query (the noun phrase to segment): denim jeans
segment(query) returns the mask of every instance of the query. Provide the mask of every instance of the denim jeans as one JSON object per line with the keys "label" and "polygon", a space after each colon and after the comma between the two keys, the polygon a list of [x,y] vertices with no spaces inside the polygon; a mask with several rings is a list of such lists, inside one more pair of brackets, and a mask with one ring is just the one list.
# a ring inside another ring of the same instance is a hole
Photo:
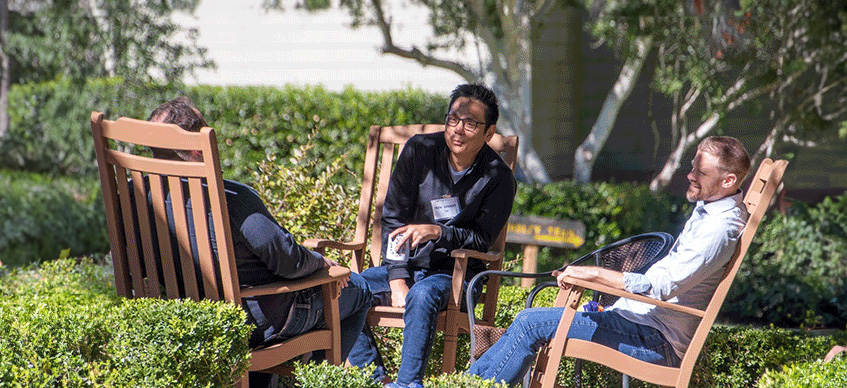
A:
{"label": "denim jeans", "polygon": [[[396,383],[407,385],[413,382],[421,384],[431,352],[439,312],[445,310],[451,296],[452,276],[441,273],[429,273],[423,269],[414,272],[413,284],[406,298],[406,305],[404,317],[403,343],[401,351],[401,362]],[[359,336],[348,358],[352,365],[362,367],[375,363],[377,368],[373,377],[379,382],[386,374],[384,366],[380,364],[376,345],[370,336],[363,332]],[[390,289],[387,270],[385,266],[370,268],[362,272],[377,303],[390,305]]]}
{"label": "denim jeans", "polygon": [[[527,372],[540,348],[551,340],[555,334],[564,309],[560,308],[530,308],[520,312],[501,339],[469,368],[467,373],[516,386]],[[680,360],[670,345],[659,331],[651,327],[630,322],[613,311],[604,312],[577,312],[568,334],[568,338],[575,338],[595,342],[612,348],[640,360],[664,366],[678,366]]]}
{"label": "denim jeans", "polygon": [[[356,273],[352,273],[347,287],[342,289],[339,301],[341,355],[343,359],[347,357],[365,324],[367,313],[371,306],[372,300],[367,284],[362,276]],[[304,333],[316,328],[325,328],[325,322],[323,312],[323,302],[322,293],[318,291],[306,296],[307,300],[296,300],[297,305],[293,310],[293,314],[290,318],[290,322],[280,333],[279,338],[287,338]],[[250,373],[250,387],[257,387],[267,386],[271,376],[266,374],[258,373]],[[325,358],[325,351],[315,351],[310,360],[319,361]]]}

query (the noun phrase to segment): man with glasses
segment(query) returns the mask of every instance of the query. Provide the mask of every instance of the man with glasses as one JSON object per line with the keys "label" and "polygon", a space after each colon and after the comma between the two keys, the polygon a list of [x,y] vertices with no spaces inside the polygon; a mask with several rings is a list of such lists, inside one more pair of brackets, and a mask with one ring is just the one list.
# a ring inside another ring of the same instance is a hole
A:
{"label": "man with glasses", "polygon": [[[414,136],[406,144],[391,175],[382,215],[382,249],[383,265],[365,270],[362,275],[368,283],[377,304],[405,307],[403,341],[400,366],[396,381],[386,387],[420,387],[432,348],[438,313],[446,309],[450,297],[454,261],[449,253],[456,249],[488,250],[509,218],[516,189],[515,178],[510,168],[486,143],[495,133],[499,111],[494,93],[484,86],[464,84],[457,87],[451,94],[444,132]],[[387,377],[372,337],[364,332],[359,337],[349,357],[351,364],[358,366],[377,364],[375,379],[381,381]],[[484,268],[484,263],[471,258],[468,263],[466,282]],[[408,242],[409,255],[387,255],[388,241],[397,238],[391,246],[402,247]]]}

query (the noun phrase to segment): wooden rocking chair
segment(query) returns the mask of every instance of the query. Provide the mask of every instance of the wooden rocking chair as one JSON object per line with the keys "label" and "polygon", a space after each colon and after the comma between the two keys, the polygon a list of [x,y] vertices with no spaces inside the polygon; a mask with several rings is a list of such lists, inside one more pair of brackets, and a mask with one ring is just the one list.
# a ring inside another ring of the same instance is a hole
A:
{"label": "wooden rocking chair", "polygon": [[[123,118],[113,121],[105,120],[101,112],[92,112],[91,121],[107,219],[116,286],[119,295],[129,298],[145,297],[174,299],[181,298],[223,300],[240,305],[243,297],[293,292],[317,286],[322,286],[326,329],[314,330],[272,345],[252,350],[249,370],[276,373],[285,372],[278,366],[290,359],[315,350],[326,350],[328,362],[338,365],[342,363],[340,345],[340,320],[337,301],[341,291],[340,282],[351,274],[349,269],[336,266],[327,268],[301,280],[279,282],[253,287],[240,287],[236,266],[228,213],[214,130],[205,126],[200,132],[190,132],[173,125]],[[203,162],[174,161],[134,155],[126,151],[128,144],[174,150],[197,150],[202,152]],[[187,214],[184,206],[172,206],[178,249],[173,249],[167,218],[167,197],[179,205],[192,198],[192,214]],[[193,257],[187,217],[192,217],[197,236],[210,236],[210,227],[214,230],[217,256],[208,238],[196,238],[198,257]],[[152,218],[146,200],[133,201],[133,198],[148,198],[145,181],[149,183],[153,207]],[[246,388],[249,380],[246,373],[235,384]],[[208,225],[207,213],[212,213],[213,225]]]}
{"label": "wooden rocking chair", "polygon": [[[404,126],[371,126],[369,134],[354,241],[346,243],[315,239],[305,241],[304,245],[317,249],[329,248],[352,251],[354,256],[351,266],[354,271],[360,272],[369,267],[380,265],[382,240],[380,219],[392,169],[397,157],[408,139],[414,135],[444,131],[444,124],[420,124]],[[445,333],[442,372],[449,373],[455,369],[458,332],[468,333],[467,314],[460,311],[467,260],[473,258],[487,262],[490,269],[501,269],[505,244],[506,226],[504,226],[488,253],[462,249],[453,250],[451,255],[455,260],[452,288],[452,297],[445,312],[439,315],[437,329]],[[369,312],[368,321],[370,326],[404,327],[403,314],[406,309],[387,306],[376,306]],[[495,133],[488,143],[513,170],[516,162],[518,142],[517,136],[504,136]],[[493,325],[500,278],[492,277],[486,285],[486,290],[480,299],[484,306],[483,319],[478,323]],[[370,263],[365,264],[365,250],[370,247]],[[375,193],[377,178],[379,183]]]}
{"label": "wooden rocking chair", "polygon": [[[574,357],[604,365],[627,375],[653,384],[683,388],[688,386],[694,365],[748,248],[781,180],[788,162],[783,160],[775,161],[766,158],[760,165],[743,200],[750,216],[743,230],[735,252],[729,262],[723,277],[705,310],[701,310],[622,291],[593,282],[572,278],[567,281],[575,286],[568,290],[560,290],[555,305],[565,309],[554,339],[539,352],[531,382],[531,387],[554,388],[557,371],[562,356]],[[681,361],[681,365],[677,368],[656,365],[630,357],[611,348],[593,342],[566,338],[584,289],[590,289],[662,307],[702,318]]]}

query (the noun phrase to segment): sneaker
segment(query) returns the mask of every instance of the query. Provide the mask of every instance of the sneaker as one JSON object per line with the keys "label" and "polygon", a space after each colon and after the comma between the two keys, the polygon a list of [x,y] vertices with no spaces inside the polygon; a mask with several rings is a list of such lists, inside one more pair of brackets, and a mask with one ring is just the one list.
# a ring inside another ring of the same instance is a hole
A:
{"label": "sneaker", "polygon": [[408,385],[402,385],[396,382],[392,382],[385,385],[384,388],[426,388],[422,384],[415,382],[413,382]]}

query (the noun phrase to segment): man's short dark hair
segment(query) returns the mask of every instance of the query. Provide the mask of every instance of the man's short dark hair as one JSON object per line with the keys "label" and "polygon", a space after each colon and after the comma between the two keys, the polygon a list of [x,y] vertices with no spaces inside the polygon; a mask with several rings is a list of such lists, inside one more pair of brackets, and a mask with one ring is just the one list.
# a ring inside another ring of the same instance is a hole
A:
{"label": "man's short dark hair", "polygon": [[496,124],[499,118],[499,111],[497,98],[493,91],[485,86],[480,84],[463,84],[458,86],[451,92],[448,110],[458,98],[465,97],[477,100],[483,103],[486,107],[485,118],[486,122],[485,129],[492,125]]}
{"label": "man's short dark hair", "polygon": [[175,124],[185,130],[195,132],[199,132],[201,128],[208,126],[202,117],[191,104],[189,97],[182,96],[162,104],[153,111],[149,116],[148,121],[153,121],[171,124]]}

